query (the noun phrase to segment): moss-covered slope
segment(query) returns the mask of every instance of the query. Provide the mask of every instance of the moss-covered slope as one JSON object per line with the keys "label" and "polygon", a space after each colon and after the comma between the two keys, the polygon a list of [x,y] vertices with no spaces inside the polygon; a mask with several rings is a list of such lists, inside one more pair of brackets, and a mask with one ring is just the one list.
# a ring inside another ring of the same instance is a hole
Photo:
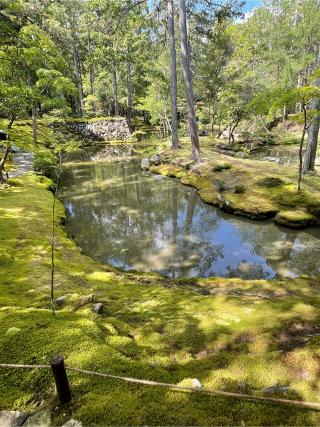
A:
{"label": "moss-covered slope", "polygon": [[[319,401],[319,290],[319,280],[304,278],[294,281],[249,281],[218,279],[169,281],[152,274],[128,274],[103,266],[82,255],[72,241],[67,238],[62,227],[58,225],[56,257],[57,264],[55,297],[65,296],[54,317],[51,313],[49,297],[50,281],[50,225],[52,194],[46,189],[50,183],[47,179],[30,174],[15,180],[13,185],[0,191],[0,362],[46,363],[54,353],[64,354],[67,364],[82,368],[166,382],[189,384],[191,378],[197,378],[208,388],[237,391],[261,395],[283,395],[290,398]],[[51,373],[44,371],[3,370],[0,376],[0,409],[32,410],[48,407],[55,425],[72,416],[87,425],[260,425],[319,425],[320,415],[317,411],[183,393],[85,376],[75,373],[70,374],[74,402],[69,410],[57,410]],[[104,303],[105,311],[100,317],[92,312],[92,294],[94,300]],[[59,204],[57,212],[57,225],[64,211]]]}

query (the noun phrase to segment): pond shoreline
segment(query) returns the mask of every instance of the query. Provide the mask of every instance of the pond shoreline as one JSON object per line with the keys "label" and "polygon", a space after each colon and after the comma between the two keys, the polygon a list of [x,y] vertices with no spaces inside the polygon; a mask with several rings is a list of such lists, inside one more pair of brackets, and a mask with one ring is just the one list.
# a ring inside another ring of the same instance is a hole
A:
{"label": "pond shoreline", "polygon": [[[305,232],[276,227],[271,221],[259,222],[226,213],[216,207],[210,207],[210,203],[204,203],[194,189],[187,190],[185,185],[181,186],[180,180],[166,180],[148,172],[140,172],[139,159],[130,157],[119,161],[93,162],[67,162],[62,187],[61,198],[68,212],[67,231],[85,254],[107,265],[112,265],[125,271],[154,272],[168,278],[238,277],[247,280],[280,279],[284,277],[297,277],[308,273],[319,274],[313,263],[306,272],[301,262],[302,255],[312,247],[316,255],[318,248],[315,242],[318,230],[316,229]],[[187,257],[184,247],[189,247]],[[296,256],[295,264],[290,260]]]}
{"label": "pond shoreline", "polygon": [[[238,159],[217,153],[213,161],[207,158],[198,165],[194,165],[190,158],[179,157],[174,160],[172,151],[167,150],[159,155],[160,159],[158,164],[151,164],[148,170],[153,173],[178,179],[182,184],[196,188],[198,194],[203,201],[233,215],[240,216],[259,221],[267,219],[272,219],[274,223],[290,228],[303,230],[307,228],[320,226],[320,196],[313,194],[308,187],[297,192],[296,185],[292,181],[292,172],[284,165],[281,170],[278,165],[266,161]],[[319,177],[305,177],[310,181]],[[255,168],[258,172],[256,178],[254,174]]]}

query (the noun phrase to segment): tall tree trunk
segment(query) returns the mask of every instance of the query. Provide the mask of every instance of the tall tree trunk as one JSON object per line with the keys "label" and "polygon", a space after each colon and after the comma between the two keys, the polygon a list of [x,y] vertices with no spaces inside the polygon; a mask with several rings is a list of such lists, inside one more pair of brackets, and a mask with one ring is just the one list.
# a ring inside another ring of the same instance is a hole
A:
{"label": "tall tree trunk", "polygon": [[90,66],[89,71],[89,76],[90,90],[90,94],[93,95],[95,94],[94,85],[94,73],[93,66]]}
{"label": "tall tree trunk", "polygon": [[32,105],[32,120],[33,138],[33,142],[36,147],[38,143],[38,137],[37,120],[37,109],[35,105]]}
{"label": "tall tree trunk", "polygon": [[[308,129],[308,138],[305,156],[304,155],[303,174],[307,173],[310,171],[314,171],[316,155],[317,151],[318,139],[320,124],[320,98],[313,98],[310,106],[311,110],[318,110],[319,112],[314,117]],[[320,78],[317,78],[314,82],[314,86],[320,87]],[[318,64],[320,64],[320,56],[319,54]]]}
{"label": "tall tree trunk", "polygon": [[119,116],[119,108],[118,93],[118,89],[117,74],[115,61],[113,61],[112,64],[112,77],[113,87],[114,105],[114,110],[115,116]]}
{"label": "tall tree trunk", "polygon": [[82,117],[83,113],[83,97],[84,99],[83,92],[82,72],[81,69],[81,63],[80,59],[79,54],[75,46],[73,48],[74,59],[76,67],[77,80],[78,84],[79,104],[79,111]]}
{"label": "tall tree trunk", "polygon": [[129,124],[130,124],[132,116],[132,86],[131,67],[131,56],[130,58],[131,51],[131,47],[129,42],[127,50],[127,120]]}
{"label": "tall tree trunk", "polygon": [[187,26],[186,7],[185,0],[179,0],[179,22],[181,41],[181,48],[183,71],[185,85],[186,97],[188,108],[188,115],[189,129],[192,145],[192,152],[193,158],[196,162],[200,161],[200,149],[198,128],[195,114],[191,72],[190,57],[188,43]]}
{"label": "tall tree trunk", "polygon": [[[92,63],[92,59],[91,55],[92,53],[91,34],[89,31],[88,46],[88,55],[90,59],[89,68],[89,77],[90,93],[93,97],[95,95],[95,91],[94,84],[95,77],[94,72],[95,72],[94,68],[94,64]],[[93,111],[96,112],[96,104],[94,100],[93,103]]]}
{"label": "tall tree trunk", "polygon": [[175,36],[174,21],[174,9],[173,0],[168,0],[167,8],[168,16],[168,30],[169,34],[170,54],[170,72],[171,94],[171,109],[172,125],[171,123],[172,133],[171,135],[172,139],[172,148],[175,149],[179,148],[178,133],[177,107],[177,81],[176,58]]}
{"label": "tall tree trunk", "polygon": [[301,138],[299,150],[299,165],[298,178],[297,187],[299,191],[301,188],[302,170],[303,162],[303,158],[302,154],[304,141],[308,125],[307,124],[307,112],[306,107],[304,103],[301,103],[301,107],[303,112],[304,118],[304,124]]}

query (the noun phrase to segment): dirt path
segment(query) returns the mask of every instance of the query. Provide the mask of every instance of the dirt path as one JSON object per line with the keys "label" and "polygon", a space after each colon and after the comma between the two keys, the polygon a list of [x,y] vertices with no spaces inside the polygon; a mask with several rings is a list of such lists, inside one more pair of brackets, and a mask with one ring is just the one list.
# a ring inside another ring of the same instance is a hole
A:
{"label": "dirt path", "polygon": [[34,157],[33,153],[19,152],[18,153],[14,153],[14,164],[16,168],[14,170],[10,171],[9,172],[9,177],[11,178],[19,176],[32,171],[33,169],[33,163]]}

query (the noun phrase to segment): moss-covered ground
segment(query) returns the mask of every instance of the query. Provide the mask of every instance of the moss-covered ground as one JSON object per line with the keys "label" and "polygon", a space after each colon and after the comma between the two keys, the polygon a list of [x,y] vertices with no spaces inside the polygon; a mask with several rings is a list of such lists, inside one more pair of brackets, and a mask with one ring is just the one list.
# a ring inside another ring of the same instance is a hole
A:
{"label": "moss-covered ground", "polygon": [[[0,346],[1,362],[18,363],[46,363],[54,353],[62,353],[67,364],[77,367],[159,381],[188,384],[191,378],[198,378],[207,388],[262,394],[279,394],[291,398],[319,401],[319,372],[320,366],[319,333],[319,280],[304,278],[294,281],[248,281],[220,279],[169,281],[155,275],[128,274],[100,265],[81,254],[76,246],[66,236],[62,227],[58,225],[56,256],[57,262],[55,297],[66,297],[55,317],[51,314],[49,297],[50,279],[50,223],[52,196],[47,189],[50,180],[30,174],[13,181],[11,186],[0,192]],[[85,425],[169,425],[217,425],[262,424],[317,425],[320,421],[320,412],[288,407],[182,393],[84,376],[74,373],[70,375],[74,401],[69,411],[56,410],[53,381],[48,371],[4,370],[0,377],[0,409],[33,410],[49,406],[55,424],[61,423],[65,414],[82,420]],[[91,296],[105,305],[105,314],[98,316],[92,312]],[[63,208],[59,205],[56,224],[63,215]],[[279,390],[263,390],[276,385],[281,386]]]}
{"label": "moss-covered ground", "polygon": [[297,165],[287,166],[271,162],[229,156],[214,150],[215,142],[204,138],[201,142],[202,156],[202,162],[198,165],[193,165],[190,159],[190,142],[184,138],[181,142],[181,149],[174,151],[169,148],[169,143],[162,143],[160,150],[164,164],[150,167],[152,172],[179,178],[183,184],[190,185],[196,188],[201,198],[206,202],[218,206],[228,212],[256,219],[274,218],[274,222],[296,228],[303,228],[307,226],[320,224],[320,175],[304,175],[301,190],[297,191]]}
{"label": "moss-covered ground", "polygon": [[[62,353],[68,366],[170,383],[190,385],[193,378],[197,378],[207,388],[320,402],[319,392],[320,350],[320,284],[319,279],[304,277],[295,280],[271,281],[242,281],[238,279],[193,279],[172,281],[153,274],[126,273],[101,264],[83,255],[68,237],[60,224],[65,212],[58,202],[56,214],[56,269],[55,298],[65,297],[53,317],[50,305],[50,254],[52,195],[48,189],[52,183],[46,178],[31,173],[12,180],[10,186],[0,189],[0,363],[47,364],[53,354]],[[53,425],[60,425],[71,417],[90,425],[320,425],[320,412],[315,410],[174,391],[86,376],[75,372],[69,374],[73,397],[71,407],[60,409],[56,399],[51,373],[44,370],[28,370],[2,369],[0,376],[0,409],[30,411],[49,409]],[[92,300],[103,303],[105,308],[101,316],[92,311]],[[233,167],[216,173],[227,174]]]}

